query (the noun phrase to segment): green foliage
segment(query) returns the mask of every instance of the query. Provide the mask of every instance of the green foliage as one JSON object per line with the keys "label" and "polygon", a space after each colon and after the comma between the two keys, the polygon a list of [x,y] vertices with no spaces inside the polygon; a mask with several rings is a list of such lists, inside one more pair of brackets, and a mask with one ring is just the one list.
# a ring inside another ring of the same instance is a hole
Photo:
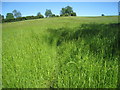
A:
{"label": "green foliage", "polygon": [[35,17],[37,18],[36,19],[40,18],[44,18],[44,16],[43,15],[39,15]]}
{"label": "green foliage", "polygon": [[68,6],[66,6],[65,9],[65,13],[71,14],[73,12],[72,7]]}
{"label": "green foliage", "polygon": [[26,16],[26,20],[34,19],[43,18],[45,17],[43,15],[39,15],[37,16]]}
{"label": "green foliage", "polygon": [[67,14],[63,14],[59,16],[69,16],[69,14],[65,13]]}
{"label": "green foliage", "polygon": [[54,16],[57,17],[59,17],[59,15]]}
{"label": "green foliage", "polygon": [[[22,17],[22,14],[18,11],[17,10],[13,10],[12,13],[7,13],[7,15],[6,15],[6,19],[4,19],[4,16],[1,17],[3,18],[2,22],[4,23],[4,22],[15,22],[15,21],[30,20],[30,19],[38,19],[38,18],[44,18],[44,16],[40,12],[37,13],[37,16],[26,16],[26,17]],[[73,12],[72,7],[69,6],[66,6],[65,8],[62,8],[60,16],[76,16],[76,13],[75,12]],[[59,17],[59,15],[52,14],[52,13],[50,9],[46,9],[45,14],[46,17]],[[15,15],[13,16],[13,14]],[[12,14],[12,13],[14,13]],[[14,18],[15,17],[15,18]]]}
{"label": "green foliage", "polygon": [[2,20],[3,24],[5,22],[15,22],[16,21],[15,17],[14,19],[6,19]]}
{"label": "green foliage", "polygon": [[26,19],[29,20],[30,19],[34,19],[34,16],[26,16]]}
{"label": "green foliage", "polygon": [[52,14],[51,17],[55,17],[55,14]]}
{"label": "green foliage", "polygon": [[7,13],[6,18],[7,19],[14,19],[14,17],[12,13]]}
{"label": "green foliage", "polygon": [[0,13],[0,23],[2,23],[2,15]]}
{"label": "green foliage", "polygon": [[46,9],[45,14],[46,17],[51,17],[52,15],[52,13],[50,9]]}
{"label": "green foliage", "polygon": [[62,13],[59,15],[64,15],[66,13],[66,9],[64,8],[63,7],[60,13]]}
{"label": "green foliage", "polygon": [[72,15],[70,16],[77,16],[75,12],[74,12],[70,14]]}
{"label": "green foliage", "polygon": [[69,14],[67,13],[62,16],[69,16]]}
{"label": "green foliage", "polygon": [[49,87],[56,88],[117,88],[118,80],[118,63],[120,51],[120,44],[119,46],[120,38],[120,32],[118,28],[119,27],[118,21],[118,17],[60,17],[58,18],[47,18],[35,20],[30,20],[22,22],[7,23],[3,23],[2,40],[3,38],[2,47],[2,82],[3,88],[51,88]]}
{"label": "green foliage", "polygon": [[4,15],[2,15],[2,21],[4,19]]}
{"label": "green foliage", "polygon": [[105,16],[103,13],[101,16]]}
{"label": "green foliage", "polygon": [[36,19],[40,18],[44,18],[44,16],[39,12],[38,11],[37,16],[35,16]]}
{"label": "green foliage", "polygon": [[64,7],[66,8],[62,8],[62,10],[60,12],[60,16],[76,16],[76,15],[75,11],[74,13],[72,7],[68,6]]}
{"label": "green foliage", "polygon": [[4,19],[4,15],[1,15],[0,13],[0,20],[3,20]]}
{"label": "green foliage", "polygon": [[17,21],[28,20],[35,19],[44,18],[44,16],[43,15],[40,15],[36,16],[29,16],[23,17],[19,17],[12,19],[4,19],[2,20],[3,24],[5,22],[13,22]]}
{"label": "green foliage", "polygon": [[37,16],[40,16],[42,14],[39,12],[38,11]]}
{"label": "green foliage", "polygon": [[27,20],[26,17],[19,17],[14,20],[17,21]]}
{"label": "green foliage", "polygon": [[22,15],[19,11],[15,10],[14,10],[11,12],[15,15],[13,16],[17,18],[22,17]]}

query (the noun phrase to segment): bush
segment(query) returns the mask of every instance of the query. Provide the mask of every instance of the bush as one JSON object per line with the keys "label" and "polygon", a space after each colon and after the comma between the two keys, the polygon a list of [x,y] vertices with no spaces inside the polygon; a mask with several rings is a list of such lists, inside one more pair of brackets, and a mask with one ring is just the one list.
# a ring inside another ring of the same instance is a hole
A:
{"label": "bush", "polygon": [[63,14],[59,15],[62,16],[63,16]]}
{"label": "bush", "polygon": [[54,16],[57,17],[59,17],[59,15]]}
{"label": "bush", "polygon": [[4,19],[3,18],[2,23],[7,22],[12,22],[25,20],[36,19],[40,18],[44,18],[44,16],[43,15],[39,15],[37,16],[32,16],[20,17],[12,19]]}
{"label": "bush", "polygon": [[71,16],[67,13],[66,14],[62,14],[59,16]]}
{"label": "bush", "polygon": [[44,16],[42,15],[39,15],[35,17],[39,18],[44,18]]}
{"label": "bush", "polygon": [[3,19],[2,22],[13,22],[17,20],[14,19]]}
{"label": "bush", "polygon": [[55,17],[55,14],[53,14],[49,17]]}
{"label": "bush", "polygon": [[26,18],[27,20],[34,19],[34,16],[26,16]]}
{"label": "bush", "polygon": [[16,21],[19,21],[26,20],[26,17],[20,17],[16,18]]}
{"label": "bush", "polygon": [[76,16],[76,13],[74,12],[70,14],[72,15],[70,16]]}
{"label": "bush", "polygon": [[21,16],[22,20],[27,20],[26,17],[22,17]]}
{"label": "bush", "polygon": [[67,13],[65,14],[63,15],[65,16],[69,16],[69,14]]}
{"label": "bush", "polygon": [[103,13],[101,16],[105,16]]}

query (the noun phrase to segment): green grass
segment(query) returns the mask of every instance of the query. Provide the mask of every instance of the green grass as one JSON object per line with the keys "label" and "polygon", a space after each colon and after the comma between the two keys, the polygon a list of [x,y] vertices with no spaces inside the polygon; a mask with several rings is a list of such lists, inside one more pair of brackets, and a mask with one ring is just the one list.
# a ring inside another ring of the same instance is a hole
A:
{"label": "green grass", "polygon": [[118,16],[112,16],[110,17],[68,17],[48,18],[33,20],[22,21],[18,22],[6,23],[3,24],[2,39],[2,76],[3,88],[51,88],[49,87],[56,88],[112,88],[116,88],[118,83],[118,63],[120,51],[120,47],[118,43],[120,39],[120,32],[118,29]]}
{"label": "green grass", "polygon": [[2,24],[0,22],[0,37],[1,35],[0,40],[0,90],[2,87],[2,37],[1,39],[2,35]]}

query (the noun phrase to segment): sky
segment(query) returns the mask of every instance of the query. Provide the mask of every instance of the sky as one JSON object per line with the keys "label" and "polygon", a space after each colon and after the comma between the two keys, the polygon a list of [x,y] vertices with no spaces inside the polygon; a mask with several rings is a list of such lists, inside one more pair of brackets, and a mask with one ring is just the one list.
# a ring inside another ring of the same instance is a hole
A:
{"label": "sky", "polygon": [[120,0],[0,0],[3,2],[116,2],[120,1]]}
{"label": "sky", "polygon": [[2,15],[6,16],[7,13],[13,13],[11,12],[15,9],[21,12],[22,16],[28,16],[35,15],[33,16],[37,15],[38,12],[42,12],[40,13],[43,14],[43,16],[46,10],[47,9],[51,9],[52,13],[57,14],[55,15],[59,15],[60,13],[61,8],[65,7],[69,5],[69,6],[73,7],[73,11],[77,13],[77,16],[101,16],[101,14],[110,15],[118,15],[118,2],[2,2]]}

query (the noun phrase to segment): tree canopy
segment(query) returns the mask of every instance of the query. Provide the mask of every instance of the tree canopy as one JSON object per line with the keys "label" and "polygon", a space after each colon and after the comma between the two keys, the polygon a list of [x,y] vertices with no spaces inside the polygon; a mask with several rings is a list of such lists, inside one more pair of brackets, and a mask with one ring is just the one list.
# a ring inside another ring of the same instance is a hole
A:
{"label": "tree canopy", "polygon": [[101,16],[106,16],[103,14],[101,14]]}
{"label": "tree canopy", "polygon": [[76,16],[76,14],[77,13],[73,12],[73,8],[69,6],[64,7],[66,8],[62,8],[61,12],[60,10],[60,15],[63,16]]}
{"label": "tree canopy", "polygon": [[4,19],[4,16],[0,14],[0,20]]}
{"label": "tree canopy", "polygon": [[15,15],[13,16],[17,18],[22,17],[22,15],[19,11],[15,10],[14,9],[12,13]]}
{"label": "tree canopy", "polygon": [[7,19],[14,19],[14,17],[12,13],[7,13],[6,18]]}
{"label": "tree canopy", "polygon": [[[0,18],[2,21],[3,22],[9,22],[20,21],[24,20],[35,19],[44,18],[44,14],[43,16],[39,11],[36,16],[28,16],[22,17],[22,15],[20,11],[17,11],[16,9],[11,12],[13,13],[8,13],[6,14],[6,18],[4,18],[4,16],[0,14]],[[46,17],[53,17],[66,16],[76,16],[76,13],[74,12],[72,7],[71,6],[67,6],[63,8],[61,8],[60,15],[56,15],[52,13],[51,9],[46,9],[45,14]]]}
{"label": "tree canopy", "polygon": [[52,13],[50,9],[46,9],[45,16],[47,17],[51,17],[52,15]]}
{"label": "tree canopy", "polygon": [[43,15],[39,12],[38,11],[37,16]]}

